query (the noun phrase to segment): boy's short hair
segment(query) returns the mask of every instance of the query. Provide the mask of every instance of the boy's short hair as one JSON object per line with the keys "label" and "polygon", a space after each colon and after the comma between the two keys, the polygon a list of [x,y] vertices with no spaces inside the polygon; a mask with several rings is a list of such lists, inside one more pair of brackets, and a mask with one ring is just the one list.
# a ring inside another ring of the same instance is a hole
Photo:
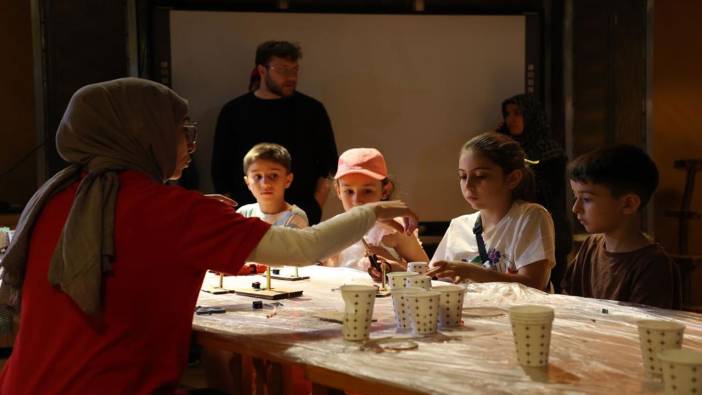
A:
{"label": "boy's short hair", "polygon": [[272,57],[277,57],[293,61],[298,61],[302,56],[302,51],[299,44],[286,41],[266,41],[258,46],[256,51],[255,60],[255,65],[262,65],[266,66],[270,61]]}
{"label": "boy's short hair", "polygon": [[286,148],[278,144],[270,143],[259,143],[250,149],[244,157],[243,162],[243,166],[244,174],[246,175],[252,163],[258,160],[268,160],[279,164],[285,168],[289,173],[291,170],[291,163],[292,161],[291,156]]}
{"label": "boy's short hair", "polygon": [[636,146],[624,144],[618,144],[611,146],[597,149],[580,156],[573,160],[568,167],[568,179],[578,182],[597,184],[607,187],[613,196],[617,197],[627,193],[633,193],[639,196],[641,203],[640,207],[645,207],[659,183],[659,173],[655,164],[645,152]]}

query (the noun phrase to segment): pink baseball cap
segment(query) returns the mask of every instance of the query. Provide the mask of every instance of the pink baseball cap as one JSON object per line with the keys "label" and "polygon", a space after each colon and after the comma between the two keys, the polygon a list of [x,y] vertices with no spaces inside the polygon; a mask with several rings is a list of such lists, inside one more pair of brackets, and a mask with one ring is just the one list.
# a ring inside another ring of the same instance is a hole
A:
{"label": "pink baseball cap", "polygon": [[384,157],[377,149],[371,148],[354,148],[348,150],[341,154],[338,161],[338,168],[334,178],[338,179],[348,174],[358,173],[366,175],[377,180],[382,180],[387,178],[388,173],[386,163]]}

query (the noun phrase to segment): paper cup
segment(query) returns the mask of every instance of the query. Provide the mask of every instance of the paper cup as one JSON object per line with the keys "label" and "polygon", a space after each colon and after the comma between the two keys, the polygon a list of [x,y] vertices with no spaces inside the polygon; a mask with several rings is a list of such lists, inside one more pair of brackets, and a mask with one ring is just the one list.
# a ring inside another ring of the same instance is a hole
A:
{"label": "paper cup", "polygon": [[685,394],[697,394],[702,393],[702,352],[686,349],[670,349],[657,354],[660,363],[663,369],[663,378],[665,389],[665,393],[670,395]]}
{"label": "paper cup", "polygon": [[403,288],[405,287],[405,278],[410,277],[416,276],[419,274],[412,272],[391,272],[387,274],[388,281],[388,285],[390,289]]}
{"label": "paper cup", "polygon": [[523,305],[519,306],[514,306],[509,309],[509,313],[514,339],[517,357],[519,363],[524,366],[544,366],[548,364],[550,345],[550,341],[554,312],[552,308],[546,306],[530,305]]}
{"label": "paper cup", "polygon": [[679,323],[673,321],[659,320],[639,320],[637,324],[644,368],[646,375],[653,377],[660,377],[663,372],[662,367],[657,358],[659,352],[671,349],[680,349],[682,344],[683,334],[685,326]]}
{"label": "paper cup", "polygon": [[417,293],[427,292],[421,288],[412,287],[410,288],[397,288],[392,291],[392,297],[396,327],[398,332],[402,332],[409,331],[411,328],[409,317],[411,315],[408,298]]}
{"label": "paper cup", "polygon": [[460,326],[462,318],[462,313],[464,298],[466,291],[464,287],[457,285],[446,285],[442,286],[433,287],[432,290],[440,293],[439,312],[439,325],[444,328]]}
{"label": "paper cup", "polygon": [[407,265],[407,271],[416,273],[421,274],[425,274],[428,270],[428,263],[426,262],[409,262]]}
{"label": "paper cup", "polygon": [[421,336],[433,334],[437,331],[438,310],[440,295],[438,292],[428,291],[420,293],[414,293],[407,298],[409,305],[409,318],[412,334],[416,336]]}
{"label": "paper cup", "polygon": [[340,288],[343,299],[345,303],[345,310],[342,331],[345,340],[358,341],[368,339],[370,331],[370,327],[377,290],[375,287],[364,285],[343,285]]}
{"label": "paper cup", "polygon": [[423,275],[414,275],[416,276],[406,277],[405,280],[405,287],[409,288],[410,287],[417,287],[422,288],[426,290],[431,290],[431,278],[427,276]]}

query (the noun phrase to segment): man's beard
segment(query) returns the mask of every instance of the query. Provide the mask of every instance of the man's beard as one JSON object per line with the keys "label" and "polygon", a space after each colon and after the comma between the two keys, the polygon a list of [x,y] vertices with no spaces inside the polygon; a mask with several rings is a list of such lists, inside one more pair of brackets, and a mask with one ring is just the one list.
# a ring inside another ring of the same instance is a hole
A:
{"label": "man's beard", "polygon": [[[281,86],[277,84],[267,75],[264,81],[268,90],[277,95],[283,97],[291,96],[292,94],[293,93],[287,94],[286,94]],[[293,91],[294,93],[294,88]]]}

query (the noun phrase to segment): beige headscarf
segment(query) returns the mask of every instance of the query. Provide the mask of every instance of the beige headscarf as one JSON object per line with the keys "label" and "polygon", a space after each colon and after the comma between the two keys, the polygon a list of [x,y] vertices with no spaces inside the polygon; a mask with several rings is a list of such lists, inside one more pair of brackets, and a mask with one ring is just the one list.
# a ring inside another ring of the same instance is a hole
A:
{"label": "beige headscarf", "polygon": [[101,312],[102,274],[109,272],[114,255],[114,214],[119,182],[117,170],[135,169],[163,182],[172,175],[177,164],[177,139],[178,127],[187,114],[189,103],[166,86],[146,80],[134,78],[125,78],[84,86],[73,95],[57,131],[57,149],[62,158],[72,164],[43,184],[27,204],[20,218],[14,238],[1,265],[0,302],[18,310],[32,231],[35,221],[50,198],[79,178],[82,171],[89,172],[80,184],[49,267],[48,280],[71,297],[86,314],[92,315]]}

